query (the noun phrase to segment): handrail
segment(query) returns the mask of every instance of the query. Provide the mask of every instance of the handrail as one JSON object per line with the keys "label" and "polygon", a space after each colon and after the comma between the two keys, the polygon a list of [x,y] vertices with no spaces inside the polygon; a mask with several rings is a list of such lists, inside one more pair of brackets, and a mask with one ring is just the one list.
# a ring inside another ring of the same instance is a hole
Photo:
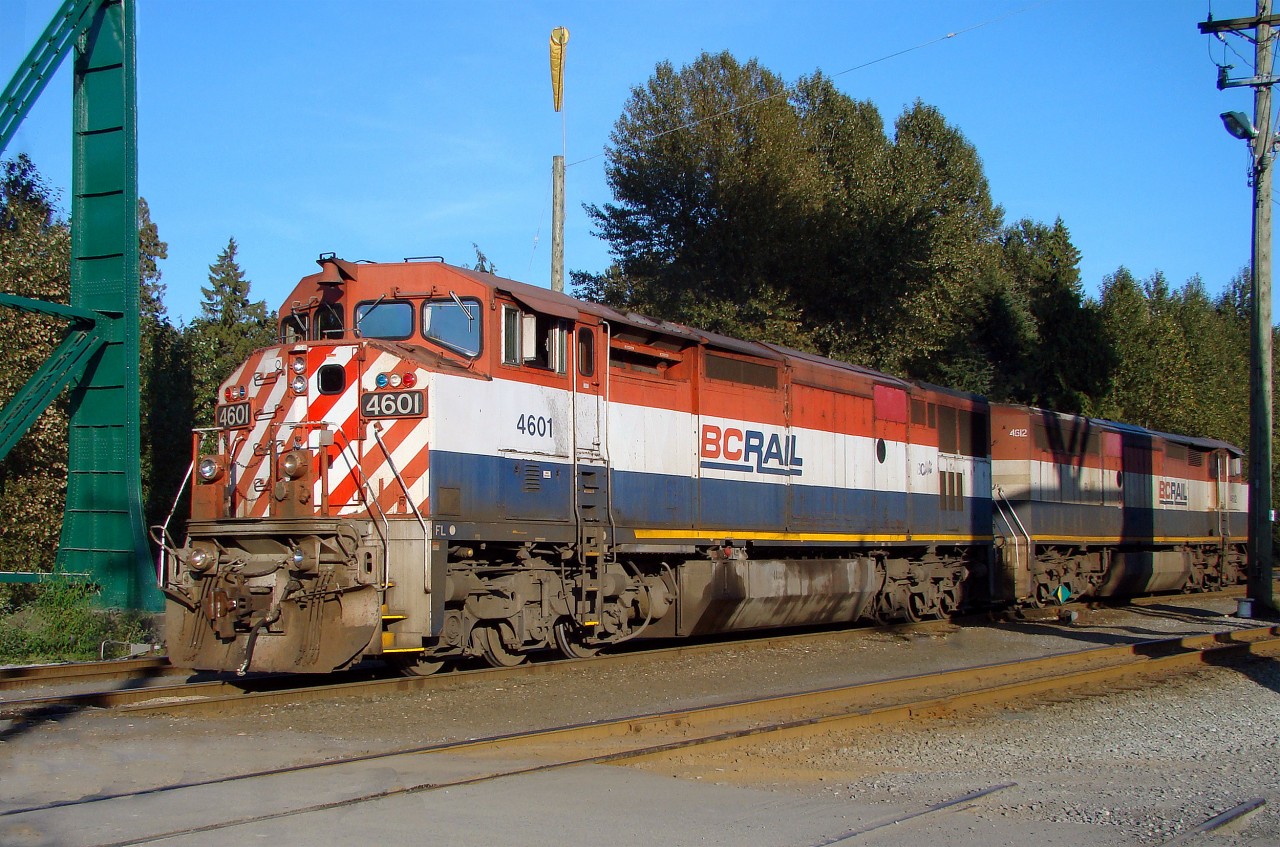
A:
{"label": "handrail", "polygon": [[424,568],[424,586],[430,586],[430,534],[426,523],[396,465],[380,436],[380,424],[375,422],[370,427],[376,441],[386,457],[387,463],[405,495],[406,501],[412,510],[423,532]]}
{"label": "handrail", "polygon": [[[383,530],[381,534],[383,545],[382,581],[379,589],[385,592],[389,585],[389,522],[377,499],[367,478],[361,469],[358,460],[353,464],[347,452],[353,445],[340,426],[334,425],[335,434],[341,434],[345,444],[339,452],[346,462],[349,469],[355,473],[361,490],[366,494],[366,510],[372,519],[375,508],[383,524]],[[377,526],[376,519],[373,526]]]}
{"label": "handrail", "polygon": [[[1019,559],[1019,540],[1016,533],[1020,530],[1027,543],[1027,565],[1029,569],[1033,553],[1033,540],[1010,503],[1001,486],[996,485],[993,490],[995,495],[993,500],[1001,517],[1010,531],[1014,535],[1015,575],[1020,570],[1021,566]],[[1017,528],[1013,527],[1016,521]],[[1009,520],[1011,514],[1013,521]]]}
{"label": "handrail", "polygon": [[173,542],[168,530],[178,508],[181,498],[193,476],[196,460],[193,458],[176,493],[172,506],[164,522],[159,527],[159,537],[152,536],[158,544],[160,551],[157,569],[158,586],[162,588],[169,587],[169,549]]}

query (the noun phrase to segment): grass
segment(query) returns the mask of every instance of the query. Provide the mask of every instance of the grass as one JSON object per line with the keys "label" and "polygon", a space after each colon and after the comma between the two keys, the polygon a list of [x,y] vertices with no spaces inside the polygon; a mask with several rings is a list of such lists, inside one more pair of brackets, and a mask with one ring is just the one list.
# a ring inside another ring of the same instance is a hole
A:
{"label": "grass", "polygon": [[[37,585],[20,600],[11,594],[0,608],[0,664],[21,664],[97,660],[104,642],[142,643],[154,640],[149,616],[140,613],[95,609],[93,605],[94,586],[66,581],[55,581]],[[118,644],[108,646],[107,656],[119,655],[120,650]]]}

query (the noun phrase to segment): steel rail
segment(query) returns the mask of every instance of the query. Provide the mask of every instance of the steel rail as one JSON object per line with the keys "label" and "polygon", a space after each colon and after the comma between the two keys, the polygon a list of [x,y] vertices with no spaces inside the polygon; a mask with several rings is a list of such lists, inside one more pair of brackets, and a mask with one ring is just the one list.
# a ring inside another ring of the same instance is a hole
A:
{"label": "steel rail", "polygon": [[1009,782],[970,792],[954,799],[933,804],[923,809],[871,823],[871,824],[848,831],[837,836],[817,843],[812,847],[830,847],[890,826],[894,826],[929,815],[949,810],[985,797],[1017,786],[1017,782]]}
{"label": "steel rail", "polygon": [[7,690],[37,685],[73,682],[83,682],[139,676],[150,676],[185,672],[169,665],[168,658],[161,656],[145,657],[145,658],[19,666],[0,668],[0,690]]}
{"label": "steel rail", "polygon": [[518,744],[526,741],[540,748],[547,740],[571,739],[567,744],[577,750],[590,743],[628,742],[668,734],[673,740],[595,755],[592,761],[618,761],[657,757],[687,747],[737,743],[746,738],[767,734],[780,737],[901,722],[1056,693],[1200,667],[1220,659],[1247,654],[1267,655],[1280,654],[1280,627],[1275,626],[1145,642],[885,680],[644,715],[454,744],[451,750],[500,748],[504,757],[512,756]]}
{"label": "steel rail", "polygon": [[[400,784],[301,806],[287,803],[290,791],[262,793],[284,807],[232,820],[217,818],[184,829],[131,838],[102,847],[119,847],[359,804],[389,797],[467,785],[583,764],[609,764],[656,758],[689,748],[741,743],[747,739],[783,737],[912,720],[977,707],[1106,686],[1131,687],[1135,679],[1176,673],[1243,654],[1280,655],[1280,627],[1264,627],[1084,651],[1096,657],[1109,653],[1114,660],[1127,652],[1127,660],[1112,661],[1084,670],[1077,668],[1078,653],[1058,656],[745,701],[657,713],[339,759],[6,811],[1,816],[10,817],[247,780],[284,777],[309,771],[399,760],[393,771]],[[448,778],[414,770],[432,760],[420,757],[446,756]],[[1234,811],[1236,817],[1252,810],[1243,806]],[[857,831],[840,836],[836,841],[861,833]],[[328,780],[328,784],[348,784],[343,780]]]}
{"label": "steel rail", "polygon": [[1266,798],[1259,797],[1247,801],[1217,815],[1197,826],[1164,843],[1164,847],[1171,847],[1189,842],[1200,835],[1212,832],[1238,820],[1266,805]]}

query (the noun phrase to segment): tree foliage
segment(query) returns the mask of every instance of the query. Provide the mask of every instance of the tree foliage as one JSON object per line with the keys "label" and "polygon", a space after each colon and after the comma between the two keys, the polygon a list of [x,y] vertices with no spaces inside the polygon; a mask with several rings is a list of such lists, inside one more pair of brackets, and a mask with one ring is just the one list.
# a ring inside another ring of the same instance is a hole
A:
{"label": "tree foliage", "polygon": [[1099,414],[1165,431],[1180,432],[1225,440],[1243,446],[1248,444],[1249,370],[1249,322],[1248,271],[1238,274],[1215,301],[1210,298],[1200,277],[1194,277],[1179,289],[1172,289],[1159,271],[1140,283],[1123,267],[1105,279],[1097,306],[1105,329],[1104,343],[1113,350],[1117,363],[1109,389],[1096,400]]}
{"label": "tree foliage", "polygon": [[[42,414],[0,464],[0,570],[52,570],[59,536],[67,476],[67,408],[65,394]],[[56,212],[57,195],[39,174],[31,160],[23,153],[0,166],[0,291],[29,298],[66,303],[69,299],[70,230]],[[0,333],[0,404],[8,404],[58,344],[65,330],[65,322],[48,317],[4,310],[5,332]]]}
{"label": "tree foliage", "polygon": [[234,238],[230,238],[227,245],[209,267],[208,286],[200,288],[203,296],[200,315],[193,320],[186,333],[190,354],[195,426],[212,427],[217,387],[256,349],[274,343],[276,339],[276,316],[263,301],[250,300],[251,283],[245,276],[236,258],[238,247]]}
{"label": "tree foliage", "polygon": [[140,326],[140,383],[142,483],[145,515],[149,526],[163,523],[181,486],[190,458],[190,432],[192,425],[192,398],[191,371],[186,338],[170,319],[164,300],[165,287],[159,262],[167,257],[167,243],[160,239],[158,228],[151,218],[149,204],[140,197],[139,207]]}
{"label": "tree foliage", "polygon": [[600,275],[578,274],[574,278],[588,298],[725,333],[772,341],[926,378],[946,373],[938,357],[959,329],[956,322],[977,309],[979,284],[993,273],[1001,211],[993,205],[976,151],[934,108],[918,102],[899,115],[891,140],[874,105],[849,98],[819,72],[790,86],[753,60],[743,64],[725,53],[704,55],[678,71],[669,63],[660,64],[646,85],[634,89],[614,129],[606,174],[616,202],[587,208],[601,235],[610,243],[615,265]]}

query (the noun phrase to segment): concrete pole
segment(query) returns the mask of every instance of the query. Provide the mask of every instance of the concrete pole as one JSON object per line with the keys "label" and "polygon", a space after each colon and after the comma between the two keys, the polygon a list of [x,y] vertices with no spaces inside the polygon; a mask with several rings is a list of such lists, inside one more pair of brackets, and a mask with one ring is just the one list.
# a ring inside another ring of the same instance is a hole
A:
{"label": "concrete pole", "polygon": [[[1250,419],[1249,596],[1265,611],[1274,610],[1272,544],[1272,401],[1271,217],[1272,195],[1271,148],[1273,141],[1271,125],[1271,85],[1256,85],[1254,124],[1258,135],[1253,139],[1254,183],[1251,268],[1252,278]],[[1271,12],[1271,0],[1257,0],[1256,55],[1255,76],[1264,80],[1272,74],[1272,26],[1265,22]]]}
{"label": "concrete pole", "polygon": [[561,155],[553,156],[553,199],[551,287],[553,291],[564,292],[564,230],[565,208],[564,190],[565,180],[565,158]]}

